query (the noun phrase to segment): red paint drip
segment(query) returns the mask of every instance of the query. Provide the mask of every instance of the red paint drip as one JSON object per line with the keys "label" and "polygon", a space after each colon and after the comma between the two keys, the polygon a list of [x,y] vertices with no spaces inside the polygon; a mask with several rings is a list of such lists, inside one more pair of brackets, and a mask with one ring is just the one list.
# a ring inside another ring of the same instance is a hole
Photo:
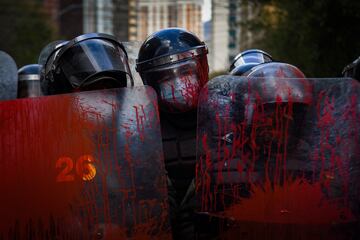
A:
{"label": "red paint drip", "polygon": [[139,134],[140,140],[143,141],[144,141],[145,137],[145,131],[144,120],[146,120],[146,117],[144,111],[143,106],[140,106],[140,107],[142,111],[143,115],[140,115],[139,110],[139,106],[133,106],[134,110],[135,108],[136,120],[137,130]]}

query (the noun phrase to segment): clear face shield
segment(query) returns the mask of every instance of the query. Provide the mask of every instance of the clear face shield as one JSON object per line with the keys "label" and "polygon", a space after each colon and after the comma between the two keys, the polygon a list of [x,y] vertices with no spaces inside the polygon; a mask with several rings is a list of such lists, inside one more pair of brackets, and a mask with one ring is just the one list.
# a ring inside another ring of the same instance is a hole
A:
{"label": "clear face shield", "polygon": [[[161,109],[167,112],[173,113],[186,112],[196,109],[197,107],[200,91],[208,80],[208,64],[206,55],[207,49],[204,47],[198,49],[194,54],[188,52],[177,54],[179,55],[168,57],[171,59],[176,59],[180,58],[180,61],[172,62],[152,68],[141,73],[144,83],[153,87],[157,92],[162,107]],[[183,57],[187,57],[185,59],[181,59]],[[196,53],[200,53],[197,56]]]}

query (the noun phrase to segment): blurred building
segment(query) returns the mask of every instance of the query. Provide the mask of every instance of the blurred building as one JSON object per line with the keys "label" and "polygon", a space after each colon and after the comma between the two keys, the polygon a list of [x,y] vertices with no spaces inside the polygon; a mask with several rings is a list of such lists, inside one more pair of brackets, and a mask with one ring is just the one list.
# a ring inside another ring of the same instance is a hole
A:
{"label": "blurred building", "polygon": [[238,0],[229,0],[229,33],[230,37],[229,42],[229,59],[230,63],[237,54],[239,52],[245,50],[249,48],[253,48],[255,37],[249,29],[247,22],[255,17],[258,10],[258,6],[253,1],[245,0],[240,1]]}
{"label": "blurred building", "polygon": [[180,27],[185,28],[199,36],[202,40],[203,36],[202,13],[203,0],[43,0],[45,8],[52,17],[59,31],[60,35],[67,39],[69,39],[84,33],[95,32],[107,33],[114,35],[121,41],[142,41],[150,34],[163,28],[172,27]]}
{"label": "blurred building", "polygon": [[137,14],[138,16],[138,1],[136,0],[129,0],[129,13],[128,26],[129,41],[136,41],[137,39],[137,33],[138,19]]}
{"label": "blurred building", "polygon": [[163,28],[172,27],[183,27],[193,32],[202,38],[203,33],[201,20],[203,0],[89,0],[84,2],[84,32],[101,32],[113,34],[122,41],[143,41],[149,35],[154,32]]}
{"label": "blurred building", "polygon": [[228,43],[229,45],[229,5],[228,0],[212,0],[212,18],[211,43],[211,48],[209,48],[209,63],[211,71],[221,71],[227,68],[228,64],[229,52]]}
{"label": "blurred building", "polygon": [[212,41],[211,43],[212,37],[212,21],[210,20],[203,23],[203,34],[204,38],[203,39],[206,44],[208,48],[208,49],[212,49]]}
{"label": "blurred building", "polygon": [[136,39],[136,29],[134,30],[137,18],[136,13],[136,0],[43,0],[43,4],[46,12],[50,15],[60,36],[65,39],[70,39],[84,33],[97,32],[112,34],[122,41],[127,41],[131,40],[131,36]]}
{"label": "blurred building", "polygon": [[50,16],[53,21],[56,28],[60,36],[65,39],[70,39],[83,33],[83,0],[43,0],[43,3],[45,10]]}
{"label": "blurred building", "polygon": [[136,17],[137,1],[135,0],[84,0],[84,10],[84,16],[83,20],[84,24],[84,32],[98,32],[111,34],[117,37],[121,41],[131,41],[135,39],[136,35],[137,15]]}
{"label": "blurred building", "polygon": [[98,32],[112,34],[114,30],[113,25],[113,19],[114,9],[113,0],[83,0],[83,8],[84,16],[83,14],[84,22],[84,32],[88,33],[91,32]]}
{"label": "blurred building", "polygon": [[211,47],[209,51],[210,55],[210,59],[209,63],[211,71],[220,71],[227,70],[233,59],[239,52],[253,47],[253,41],[254,39],[247,27],[246,22],[254,17],[257,10],[257,6],[254,2],[247,0],[212,0],[212,22]]}
{"label": "blurred building", "polygon": [[138,0],[137,33],[137,40],[142,41],[150,34],[161,29],[169,27],[178,27],[185,28],[190,31],[193,32],[202,39],[203,38],[202,19],[202,12],[203,0]]}

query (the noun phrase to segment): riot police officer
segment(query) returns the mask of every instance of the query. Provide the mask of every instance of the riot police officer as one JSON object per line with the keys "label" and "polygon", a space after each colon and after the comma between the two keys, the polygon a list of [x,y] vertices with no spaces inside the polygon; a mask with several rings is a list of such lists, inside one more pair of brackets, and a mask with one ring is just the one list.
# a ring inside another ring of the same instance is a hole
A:
{"label": "riot police officer", "polygon": [[111,35],[98,33],[88,33],[80,36],[66,43],[52,53],[48,58],[44,67],[44,76],[41,80],[41,85],[45,95],[68,93],[75,91],[81,91],[103,89],[131,86],[133,85],[132,77],[128,63],[128,57],[124,46]]}
{"label": "riot police officer", "polygon": [[[301,139],[305,116],[312,97],[311,88],[304,78],[305,76],[299,69],[292,65],[273,61],[272,57],[264,51],[253,49],[239,53],[232,65],[230,74],[243,77],[238,79],[232,76],[221,76],[210,81],[208,85],[208,95],[201,99],[198,138],[201,139],[206,135],[207,158],[200,159],[198,170],[200,177],[200,192],[206,192],[201,197],[203,222],[209,227],[200,229],[198,235],[203,239],[218,239],[225,231],[227,235],[233,237],[231,229],[236,228],[237,224],[232,218],[223,217],[222,213],[232,204],[240,203],[240,199],[250,199],[253,185],[264,187],[267,179],[273,184],[280,182],[291,174],[299,174],[300,170],[309,170],[304,157],[309,150],[309,144]],[[283,156],[287,156],[288,161],[287,170],[292,173],[285,174],[284,171],[274,171],[277,167],[277,160]],[[240,231],[247,234],[246,223]],[[208,184],[204,179],[211,179]],[[202,154],[200,146],[198,154]],[[207,214],[216,212],[221,214]],[[282,79],[284,78],[297,78],[295,79]],[[210,161],[209,167],[206,162]],[[199,141],[199,145],[204,144]]]}
{"label": "riot police officer", "polygon": [[157,92],[159,101],[165,163],[169,178],[170,212],[174,239],[194,239],[193,218],[193,210],[188,200],[194,189],[193,180],[195,175],[196,145],[197,104],[201,88],[202,88],[208,80],[207,46],[199,38],[192,33],[184,29],[176,28],[167,28],[154,33],[148,37],[142,45],[139,51],[136,68],[140,75],[144,84],[152,86]]}

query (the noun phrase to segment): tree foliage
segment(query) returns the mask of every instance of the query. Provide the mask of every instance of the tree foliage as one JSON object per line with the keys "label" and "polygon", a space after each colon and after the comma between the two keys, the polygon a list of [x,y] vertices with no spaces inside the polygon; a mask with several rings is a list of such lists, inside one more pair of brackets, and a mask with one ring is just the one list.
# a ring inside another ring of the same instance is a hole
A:
{"label": "tree foliage", "polygon": [[251,32],[258,38],[254,45],[268,51],[277,60],[291,63],[299,67],[309,77],[333,77],[338,76],[344,66],[351,62],[360,55],[360,1],[354,0],[294,0],[290,1],[286,0],[259,0],[257,3],[260,9],[257,13],[256,17],[242,24],[247,24]]}
{"label": "tree foliage", "polygon": [[55,31],[49,20],[49,16],[45,14],[40,1],[32,0],[0,0],[0,34],[1,38],[0,45],[0,50],[4,51],[11,55],[15,60],[18,66],[21,67],[22,65],[36,63],[40,52],[44,46],[55,38]]}

